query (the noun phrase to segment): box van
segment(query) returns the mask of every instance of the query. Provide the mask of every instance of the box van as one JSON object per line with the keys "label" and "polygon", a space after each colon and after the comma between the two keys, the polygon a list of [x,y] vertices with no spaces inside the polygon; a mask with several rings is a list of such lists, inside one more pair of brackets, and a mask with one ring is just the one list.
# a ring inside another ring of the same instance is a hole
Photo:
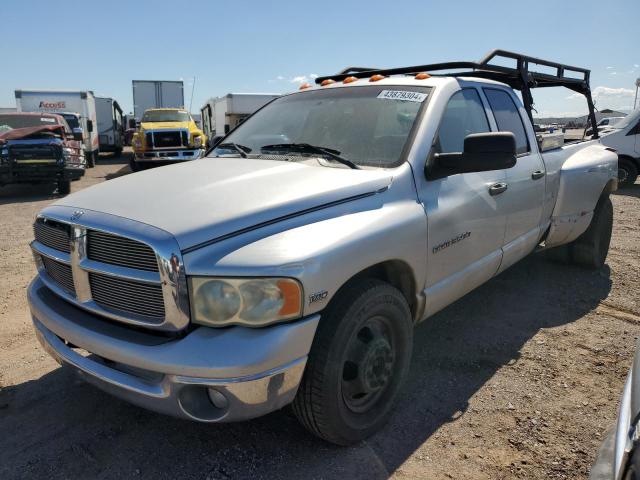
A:
{"label": "box van", "polygon": [[80,124],[78,128],[82,128],[84,150],[87,166],[92,167],[98,158],[99,150],[99,141],[98,137],[95,99],[92,91],[52,90],[15,90],[16,104],[18,112],[24,112],[75,113],[79,114]]}
{"label": "box van", "polygon": [[116,156],[120,155],[123,149],[124,132],[123,113],[117,101],[112,98],[104,97],[95,97],[99,141],[100,151],[113,152]]}

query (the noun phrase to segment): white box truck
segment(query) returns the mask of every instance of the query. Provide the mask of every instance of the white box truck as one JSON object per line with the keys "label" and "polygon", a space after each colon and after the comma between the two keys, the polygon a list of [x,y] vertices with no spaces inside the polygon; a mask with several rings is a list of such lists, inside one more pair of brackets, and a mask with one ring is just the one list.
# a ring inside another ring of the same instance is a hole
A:
{"label": "white box truck", "polygon": [[87,166],[92,167],[98,159],[99,149],[99,140],[98,136],[95,98],[92,91],[52,90],[15,90],[16,105],[18,112],[45,112],[67,114],[63,115],[68,122],[74,117],[78,119],[78,126],[72,121],[69,126],[75,130],[82,128],[84,150]]}
{"label": "white box truck", "polygon": [[166,81],[144,80],[132,80],[134,112],[135,122],[140,122],[143,115],[146,110],[152,108],[184,108],[184,89],[182,81]]}
{"label": "white box truck", "polygon": [[210,98],[201,109],[201,120],[202,128],[209,141],[210,145],[214,145],[216,141],[224,136],[241,123],[249,116],[266,104],[280,96],[279,94],[263,93],[230,93],[221,97]]}
{"label": "white box truck", "polygon": [[96,97],[97,126],[99,139],[100,150],[104,152],[113,152],[116,156],[120,155],[123,149],[124,135],[124,122],[123,113],[117,101],[112,98],[106,97]]}

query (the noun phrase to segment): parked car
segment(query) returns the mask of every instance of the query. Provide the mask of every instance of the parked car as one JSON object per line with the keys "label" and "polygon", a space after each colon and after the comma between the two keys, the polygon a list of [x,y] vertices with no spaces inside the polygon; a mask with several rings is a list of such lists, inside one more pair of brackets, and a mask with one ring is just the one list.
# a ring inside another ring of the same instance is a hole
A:
{"label": "parked car", "polygon": [[97,123],[95,99],[92,91],[29,90],[15,90],[16,105],[19,112],[41,112],[58,113],[64,116],[71,122],[70,116],[77,116],[79,125],[71,125],[71,129],[81,128],[82,138],[87,166],[90,168],[94,166],[99,156],[99,142],[96,123]]}
{"label": "parked car", "polygon": [[205,154],[206,136],[196,125],[191,115],[186,110],[178,109],[163,108],[161,109],[149,109],[144,114],[139,128],[132,138],[134,154],[130,162],[131,169],[135,171],[154,165],[170,162],[193,160],[201,157]]}
{"label": "parked car", "polygon": [[[461,62],[348,73],[318,78],[315,86],[304,84],[299,92],[279,97],[242,123],[203,159],[115,179],[76,193],[40,211],[35,225],[75,233],[54,244],[36,228],[32,247],[39,273],[27,290],[36,333],[44,348],[59,361],[83,372],[85,379],[119,397],[152,410],[202,422],[238,421],[260,416],[290,404],[301,423],[315,435],[341,446],[358,442],[382,428],[397,403],[411,362],[414,326],[536,250],[566,245],[570,262],[590,268],[601,268],[608,252],[613,216],[609,193],[616,188],[617,155],[594,140],[560,146],[541,154],[531,120],[532,103],[522,104],[512,87],[525,89],[521,98],[530,99],[529,85],[565,85],[590,97],[589,71],[505,51],[495,51],[479,62]],[[559,69],[556,77],[526,70],[531,63]],[[504,57],[517,60],[520,70],[496,66]],[[83,357],[75,348],[92,353]]]}
{"label": "parked car", "polygon": [[606,145],[615,149],[618,155],[618,163],[619,181],[622,186],[629,186],[634,184],[638,176],[640,169],[640,108],[609,127],[602,134],[601,142]]}
{"label": "parked car", "polygon": [[0,186],[19,183],[37,184],[42,183],[56,184],[60,194],[70,193],[70,182],[83,176],[86,165],[81,142],[81,134],[77,133],[74,135],[63,117],[57,114],[39,113],[0,113]]}
{"label": "parked car", "polygon": [[638,442],[640,435],[640,353],[637,348],[633,364],[629,371],[621,397],[616,423],[605,438],[598,453],[597,459],[591,469],[590,480],[640,480],[640,446]]}

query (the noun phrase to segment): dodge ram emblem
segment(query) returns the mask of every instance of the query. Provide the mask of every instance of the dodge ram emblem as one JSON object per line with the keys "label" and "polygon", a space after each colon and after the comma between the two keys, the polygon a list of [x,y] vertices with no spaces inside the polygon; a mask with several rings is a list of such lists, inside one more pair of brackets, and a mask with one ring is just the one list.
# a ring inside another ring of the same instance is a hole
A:
{"label": "dodge ram emblem", "polygon": [[74,221],[79,219],[84,213],[85,212],[81,210],[77,210],[73,212],[74,213],[70,216],[70,220]]}

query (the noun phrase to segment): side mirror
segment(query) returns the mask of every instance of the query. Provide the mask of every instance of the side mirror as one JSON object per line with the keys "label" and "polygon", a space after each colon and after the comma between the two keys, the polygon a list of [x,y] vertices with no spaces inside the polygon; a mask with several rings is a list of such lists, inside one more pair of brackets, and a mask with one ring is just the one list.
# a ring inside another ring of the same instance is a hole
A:
{"label": "side mirror", "polygon": [[516,163],[516,143],[514,134],[510,132],[489,132],[472,134],[465,137],[463,152],[447,153],[438,153],[434,154],[436,177],[440,178],[445,176],[463,173],[479,172],[505,169],[513,167]]}
{"label": "side mirror", "polygon": [[73,139],[78,141],[82,141],[83,139],[83,134],[84,132],[82,128],[80,127],[75,127],[77,128],[73,128]]}

